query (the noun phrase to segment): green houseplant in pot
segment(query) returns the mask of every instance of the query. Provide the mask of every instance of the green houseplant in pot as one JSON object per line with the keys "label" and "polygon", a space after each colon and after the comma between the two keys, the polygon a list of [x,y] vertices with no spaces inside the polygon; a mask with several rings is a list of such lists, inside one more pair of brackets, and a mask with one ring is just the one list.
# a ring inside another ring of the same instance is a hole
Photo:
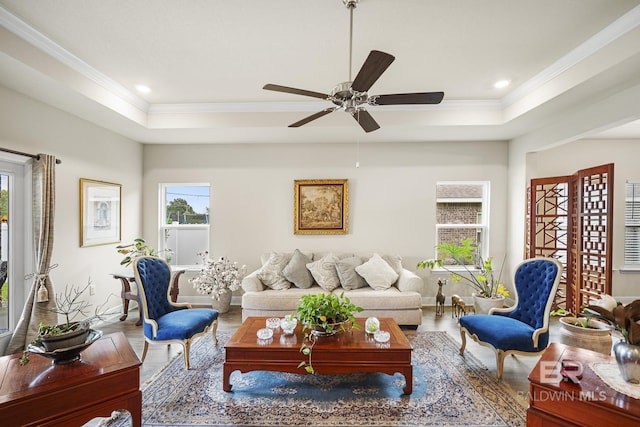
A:
{"label": "green houseplant in pot", "polygon": [[355,313],[363,312],[363,308],[355,305],[342,293],[338,296],[337,294],[308,294],[303,296],[296,308],[297,316],[302,324],[305,339],[299,351],[308,357],[308,361],[302,361],[298,367],[304,367],[307,373],[313,374],[315,372],[312,363],[312,351],[318,337],[332,335],[342,332],[350,332],[352,328],[360,329],[355,320]]}
{"label": "green houseplant in pot", "polygon": [[481,305],[485,302],[490,306],[502,306],[505,297],[509,297],[509,293],[501,281],[501,269],[496,278],[495,271],[492,264],[493,258],[489,257],[485,259],[479,256],[477,247],[473,243],[472,238],[464,239],[460,244],[444,243],[435,247],[439,258],[423,260],[417,264],[417,268],[423,269],[427,268],[431,269],[440,268],[449,273],[453,281],[463,283],[473,289],[476,313],[487,312]]}

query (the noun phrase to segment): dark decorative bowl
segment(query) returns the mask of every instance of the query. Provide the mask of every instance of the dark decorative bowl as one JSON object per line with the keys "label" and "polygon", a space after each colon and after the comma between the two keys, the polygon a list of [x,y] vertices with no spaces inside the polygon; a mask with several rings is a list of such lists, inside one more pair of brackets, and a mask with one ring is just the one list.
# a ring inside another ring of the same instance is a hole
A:
{"label": "dark decorative bowl", "polygon": [[26,348],[30,353],[37,354],[52,359],[54,364],[63,364],[72,362],[81,358],[80,353],[96,341],[103,335],[102,331],[90,329],[89,330],[84,342],[70,347],[61,348],[51,351],[47,351],[45,347],[41,344],[31,344]]}

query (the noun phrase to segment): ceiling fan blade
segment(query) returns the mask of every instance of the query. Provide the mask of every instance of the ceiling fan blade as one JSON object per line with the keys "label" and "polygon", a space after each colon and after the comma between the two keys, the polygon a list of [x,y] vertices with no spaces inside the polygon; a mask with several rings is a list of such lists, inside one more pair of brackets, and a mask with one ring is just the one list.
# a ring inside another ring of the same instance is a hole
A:
{"label": "ceiling fan blade", "polygon": [[289,127],[299,127],[310,122],[326,115],[336,110],[338,108],[336,107],[332,107],[313,114],[288,126]]}
{"label": "ceiling fan blade", "polygon": [[380,128],[378,124],[373,118],[370,113],[365,110],[359,110],[351,114],[354,118],[359,124],[365,132],[369,132],[374,131]]}
{"label": "ceiling fan blade", "polygon": [[329,95],[317,92],[300,89],[278,85],[272,84],[267,84],[262,89],[268,90],[288,93],[306,96],[324,99],[328,99]]}
{"label": "ceiling fan blade", "polygon": [[372,50],[355,78],[351,86],[353,90],[360,92],[367,92],[370,88],[391,64],[394,61],[395,57],[387,53],[375,50]]}
{"label": "ceiling fan blade", "polygon": [[386,95],[372,96],[372,105],[390,105],[413,104],[439,104],[442,100],[444,96],[444,92],[425,92],[423,93],[390,94]]}

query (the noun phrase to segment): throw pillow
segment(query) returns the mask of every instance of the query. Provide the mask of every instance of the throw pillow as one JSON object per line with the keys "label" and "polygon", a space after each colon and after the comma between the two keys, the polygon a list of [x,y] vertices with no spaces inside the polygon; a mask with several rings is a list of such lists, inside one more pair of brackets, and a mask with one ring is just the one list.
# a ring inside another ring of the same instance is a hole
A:
{"label": "throw pillow", "polygon": [[398,279],[398,275],[385,260],[382,259],[379,254],[374,253],[374,255],[366,262],[359,266],[355,267],[356,272],[362,276],[371,287],[377,290],[381,290],[388,289]]}
{"label": "throw pillow", "polygon": [[284,276],[282,272],[291,259],[291,254],[273,252],[267,261],[263,266],[257,276],[265,286],[275,290],[284,290],[290,288],[290,283]]}
{"label": "throw pillow", "polygon": [[352,290],[368,286],[366,282],[356,271],[355,268],[363,263],[359,257],[354,256],[340,260],[335,263],[337,273],[342,287],[346,290]]}
{"label": "throw pillow", "polygon": [[402,265],[402,258],[398,255],[381,255],[382,259],[386,261],[393,270],[399,275],[400,275],[403,268]]}
{"label": "throw pillow", "polygon": [[306,264],[310,263],[312,260],[297,249],[296,249],[293,254],[291,259],[283,270],[283,274],[286,279],[297,287],[303,289],[310,288],[313,284],[313,277],[308,269],[307,270]]}
{"label": "throw pillow", "polygon": [[332,291],[340,286],[340,281],[337,274],[335,263],[340,259],[331,252],[320,259],[314,262],[306,264],[307,267],[315,280],[322,289],[328,292]]}

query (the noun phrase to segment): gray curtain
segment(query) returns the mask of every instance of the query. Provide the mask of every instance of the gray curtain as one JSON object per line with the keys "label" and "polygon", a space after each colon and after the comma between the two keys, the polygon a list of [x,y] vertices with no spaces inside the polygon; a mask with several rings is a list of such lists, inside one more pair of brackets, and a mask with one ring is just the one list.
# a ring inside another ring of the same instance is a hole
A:
{"label": "gray curtain", "polygon": [[52,324],[57,324],[57,314],[49,310],[55,306],[55,301],[53,289],[49,274],[51,257],[53,249],[55,194],[55,170],[56,160],[54,156],[44,154],[40,154],[33,164],[33,199],[32,204],[34,251],[36,271],[33,275],[33,282],[20,319],[8,345],[6,354],[11,354],[23,351],[26,345],[31,342],[37,333],[39,323]]}

